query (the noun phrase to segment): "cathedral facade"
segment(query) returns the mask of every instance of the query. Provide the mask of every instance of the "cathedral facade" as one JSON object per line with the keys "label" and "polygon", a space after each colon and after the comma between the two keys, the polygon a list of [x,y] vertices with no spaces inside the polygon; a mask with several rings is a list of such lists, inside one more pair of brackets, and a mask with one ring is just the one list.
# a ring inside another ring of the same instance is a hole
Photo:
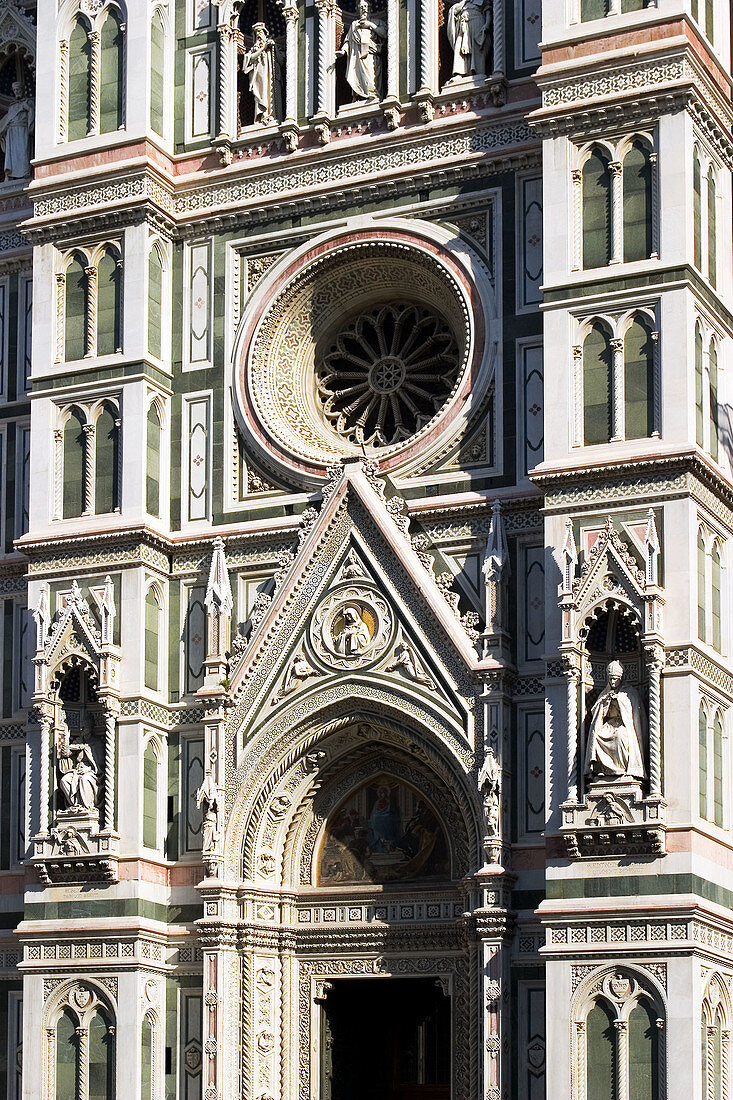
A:
{"label": "cathedral facade", "polygon": [[425,0],[1,0],[0,18],[0,648],[0,1100],[733,1100],[733,782],[731,341],[733,337],[731,24],[726,0],[546,0]]}

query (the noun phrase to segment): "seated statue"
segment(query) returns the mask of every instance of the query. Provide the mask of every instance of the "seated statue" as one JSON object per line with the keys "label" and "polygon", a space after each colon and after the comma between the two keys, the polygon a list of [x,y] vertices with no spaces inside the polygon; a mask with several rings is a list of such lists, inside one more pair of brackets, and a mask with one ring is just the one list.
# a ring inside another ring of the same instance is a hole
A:
{"label": "seated statue", "polygon": [[622,687],[623,668],[619,661],[611,661],[607,669],[607,683],[591,710],[591,722],[586,750],[584,774],[591,779],[608,778],[612,779],[627,778],[637,781],[645,777],[643,742],[644,744],[645,724],[642,706],[638,692],[632,687]]}

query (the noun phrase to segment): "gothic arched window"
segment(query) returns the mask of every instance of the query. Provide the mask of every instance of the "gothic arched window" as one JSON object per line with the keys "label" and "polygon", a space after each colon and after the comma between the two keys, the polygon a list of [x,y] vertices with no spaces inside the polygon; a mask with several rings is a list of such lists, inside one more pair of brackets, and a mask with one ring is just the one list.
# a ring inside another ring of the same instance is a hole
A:
{"label": "gothic arched window", "polygon": [[69,41],[68,74],[68,110],[66,124],[67,140],[77,140],[87,136],[91,128],[91,40],[86,27],[81,19],[76,19]]}
{"label": "gothic arched window", "polygon": [[722,626],[721,557],[720,546],[717,540],[713,544],[711,555],[711,644],[719,653],[722,649]]}
{"label": "gothic arched window", "polygon": [[592,326],[583,343],[583,438],[586,445],[610,442],[612,432],[612,353],[609,335],[603,326],[597,323]]}
{"label": "gothic arched window", "polygon": [[611,258],[611,178],[608,156],[597,147],[586,160],[582,169],[582,212],[583,268],[594,268],[607,265]]}
{"label": "gothic arched window", "polygon": [[717,228],[716,179],[712,164],[707,173],[707,222],[708,244],[708,278],[713,287],[716,287],[717,265]]}
{"label": "gothic arched window", "polygon": [[117,411],[112,405],[105,404],[96,422],[95,433],[95,510],[96,514],[112,512],[120,507],[118,478],[119,460],[119,427]]}
{"label": "gothic arched window", "polygon": [[77,1095],[78,1061],[79,1046],[77,1032],[77,1020],[68,1008],[63,1011],[58,1020],[56,1026],[56,1100],[66,1100]]}
{"label": "gothic arched window", "polygon": [[63,430],[63,518],[74,518],[82,515],[85,508],[84,476],[85,472],[85,447],[84,418],[79,410],[74,409],[68,417]]}
{"label": "gothic arched window", "polygon": [[632,439],[651,436],[654,426],[653,422],[654,410],[653,392],[654,388],[654,360],[651,327],[645,319],[636,317],[626,332],[624,337],[625,409],[625,438]]}
{"label": "gothic arched window", "polygon": [[83,358],[86,352],[86,324],[88,291],[87,286],[87,277],[84,260],[81,255],[76,255],[68,265],[65,272],[65,296],[64,337],[65,361],[71,361]]}
{"label": "gothic arched window", "polygon": [[165,116],[165,32],[161,12],[157,9],[153,15],[151,23],[151,67],[150,74],[151,78],[150,97],[150,125],[152,130],[160,136],[164,136]]}
{"label": "gothic arched window", "polygon": [[719,455],[719,418],[718,395],[718,358],[716,341],[711,340],[709,347],[709,428],[710,432],[709,445],[709,450],[712,458],[717,462]]}
{"label": "gothic arched window", "polygon": [[100,40],[101,53],[100,58],[100,131],[103,133],[115,131],[122,127],[124,119],[123,108],[123,87],[124,37],[121,21],[114,9],[108,9],[101,29]]}
{"label": "gothic arched window", "polygon": [[98,264],[97,331],[97,355],[111,354],[121,350],[121,265],[115,251],[108,247],[104,252]]}
{"label": "gothic arched window", "polygon": [[705,541],[702,530],[699,530],[697,544],[697,568],[698,628],[698,636],[701,641],[705,641],[707,636],[707,557]]}
{"label": "gothic arched window", "polygon": [[586,1088],[587,1100],[615,1100],[614,1081],[617,1061],[616,1044],[617,1040],[613,1013],[603,1000],[597,1000],[587,1017],[587,1083]]}
{"label": "gothic arched window", "polygon": [[94,1014],[89,1022],[88,1041],[88,1100],[113,1100],[114,1094],[114,1031],[107,1015],[101,1007]]}
{"label": "gothic arched window", "polygon": [[146,745],[143,756],[143,821],[142,838],[144,848],[157,849],[159,845],[158,830],[158,809],[159,767],[160,763],[158,749],[154,740],[149,739]]}
{"label": "gothic arched window", "polygon": [[699,787],[699,814],[701,818],[707,819],[708,813],[708,757],[707,734],[708,727],[707,712],[704,704],[700,703],[698,715],[698,765]]}
{"label": "gothic arched window", "polygon": [[625,262],[642,260],[650,257],[652,252],[652,171],[649,151],[641,141],[635,141],[623,159],[623,252]]}
{"label": "gothic arched window", "polygon": [[150,249],[148,260],[148,349],[149,353],[159,359],[162,358],[162,308],[163,286],[163,262],[159,248],[154,244]]}
{"label": "gothic arched window", "polygon": [[704,372],[703,367],[703,336],[699,321],[695,329],[695,390],[696,412],[696,441],[700,446],[704,446],[705,434]]}
{"label": "gothic arched window", "polygon": [[695,152],[693,164],[693,181],[694,203],[693,211],[694,223],[694,263],[698,270],[702,270],[702,176],[701,163],[697,152]]}
{"label": "gothic arched window", "polygon": [[148,589],[145,599],[145,618],[144,633],[145,637],[144,650],[144,682],[146,687],[156,692],[159,688],[159,668],[160,628],[161,605],[155,587],[151,585]]}
{"label": "gothic arched window", "polygon": [[143,1018],[141,1029],[141,1100],[155,1100],[153,1092],[154,1075],[153,1070],[154,1046],[154,1022],[149,1012]]}
{"label": "gothic arched window", "polygon": [[154,401],[148,410],[146,426],[146,510],[148,514],[156,517],[160,515],[160,468],[161,446],[161,422],[157,406]]}

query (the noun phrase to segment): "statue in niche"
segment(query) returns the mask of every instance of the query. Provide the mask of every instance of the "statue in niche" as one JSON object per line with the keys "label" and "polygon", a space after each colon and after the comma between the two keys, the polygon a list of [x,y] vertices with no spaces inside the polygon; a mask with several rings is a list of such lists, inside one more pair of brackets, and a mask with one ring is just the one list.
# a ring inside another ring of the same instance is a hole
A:
{"label": "statue in niche", "polygon": [[31,175],[30,152],[30,136],[34,129],[35,111],[33,99],[25,96],[23,84],[18,80],[11,85],[14,99],[0,123],[0,147],[4,154],[4,175],[6,180],[27,179]]}
{"label": "statue in niche", "polygon": [[216,846],[218,839],[218,803],[217,794],[212,775],[208,772],[202,784],[195,793],[195,799],[197,807],[201,808],[203,813],[202,828],[202,849],[204,853],[212,851]]}
{"label": "statue in niche", "polygon": [[591,710],[591,719],[585,759],[585,775],[591,779],[631,779],[637,782],[645,777],[643,749],[645,726],[642,706],[638,692],[632,687],[622,687],[623,667],[619,661],[610,661],[607,670],[607,683]]}
{"label": "statue in niche", "polygon": [[500,774],[498,762],[492,749],[489,749],[480,773],[478,782],[483,804],[487,838],[497,838],[499,834],[500,799]]}
{"label": "statue in niche", "polygon": [[[336,56],[346,56],[346,79],[357,99],[368,100],[380,100],[382,84],[382,48],[387,36],[387,29],[382,21],[370,18],[368,0],[360,0],[357,14],[345,34],[341,46]],[[329,67],[329,71],[334,71],[336,60]]]}
{"label": "statue in niche", "polygon": [[282,87],[283,71],[283,51],[270,35],[265,24],[257,21],[253,26],[254,41],[250,49],[246,51],[243,57],[242,70],[249,77],[249,86],[255,102],[255,122],[264,125],[270,125],[283,118],[283,91]]}
{"label": "statue in niche", "polygon": [[452,79],[457,79],[474,76],[483,78],[486,74],[486,52],[489,41],[491,18],[487,0],[455,0],[447,14],[447,34],[453,53]]}
{"label": "statue in niche", "polygon": [[88,742],[72,743],[65,739],[59,743],[57,750],[58,787],[66,803],[65,809],[73,811],[95,811],[98,794],[98,781],[96,763]]}

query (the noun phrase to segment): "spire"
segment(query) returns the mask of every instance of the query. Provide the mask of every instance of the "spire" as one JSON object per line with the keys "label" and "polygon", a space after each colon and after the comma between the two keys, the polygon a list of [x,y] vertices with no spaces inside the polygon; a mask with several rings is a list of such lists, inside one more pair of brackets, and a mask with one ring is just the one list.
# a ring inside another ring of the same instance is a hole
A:
{"label": "spire", "polygon": [[220,537],[214,541],[208,582],[204,601],[207,613],[207,648],[205,665],[206,669],[205,686],[212,687],[220,684],[227,676],[227,655],[230,649],[231,633],[231,616],[233,608],[233,601],[224,543]]}
{"label": "spire", "polygon": [[492,515],[485,556],[482,570],[486,579],[491,575],[499,575],[508,564],[508,555],[504,521],[502,516],[500,503],[497,499],[492,506]]}
{"label": "spire", "polygon": [[484,560],[482,567],[485,585],[485,601],[484,608],[485,628],[483,636],[484,642],[484,656],[501,653],[506,629],[505,615],[506,605],[506,580],[509,570],[509,562],[505,529],[500,503],[497,499],[492,506],[492,515]]}
{"label": "spire", "polygon": [[644,536],[645,556],[645,573],[647,586],[656,586],[658,582],[658,562],[660,547],[653,508],[649,508],[647,515],[647,525]]}
{"label": "spire", "polygon": [[48,583],[44,583],[40,589],[37,608],[33,611],[37,634],[36,647],[38,651],[44,649],[47,641],[50,622],[49,591]]}
{"label": "spire", "polygon": [[104,588],[100,607],[101,617],[101,640],[103,645],[109,645],[113,644],[113,625],[116,614],[116,608],[114,600],[114,590],[111,578],[108,574],[104,582]]}
{"label": "spire", "polygon": [[572,520],[568,518],[565,524],[565,536],[561,551],[562,555],[563,575],[561,594],[565,595],[571,594],[578,558],[577,549],[574,536]]}

